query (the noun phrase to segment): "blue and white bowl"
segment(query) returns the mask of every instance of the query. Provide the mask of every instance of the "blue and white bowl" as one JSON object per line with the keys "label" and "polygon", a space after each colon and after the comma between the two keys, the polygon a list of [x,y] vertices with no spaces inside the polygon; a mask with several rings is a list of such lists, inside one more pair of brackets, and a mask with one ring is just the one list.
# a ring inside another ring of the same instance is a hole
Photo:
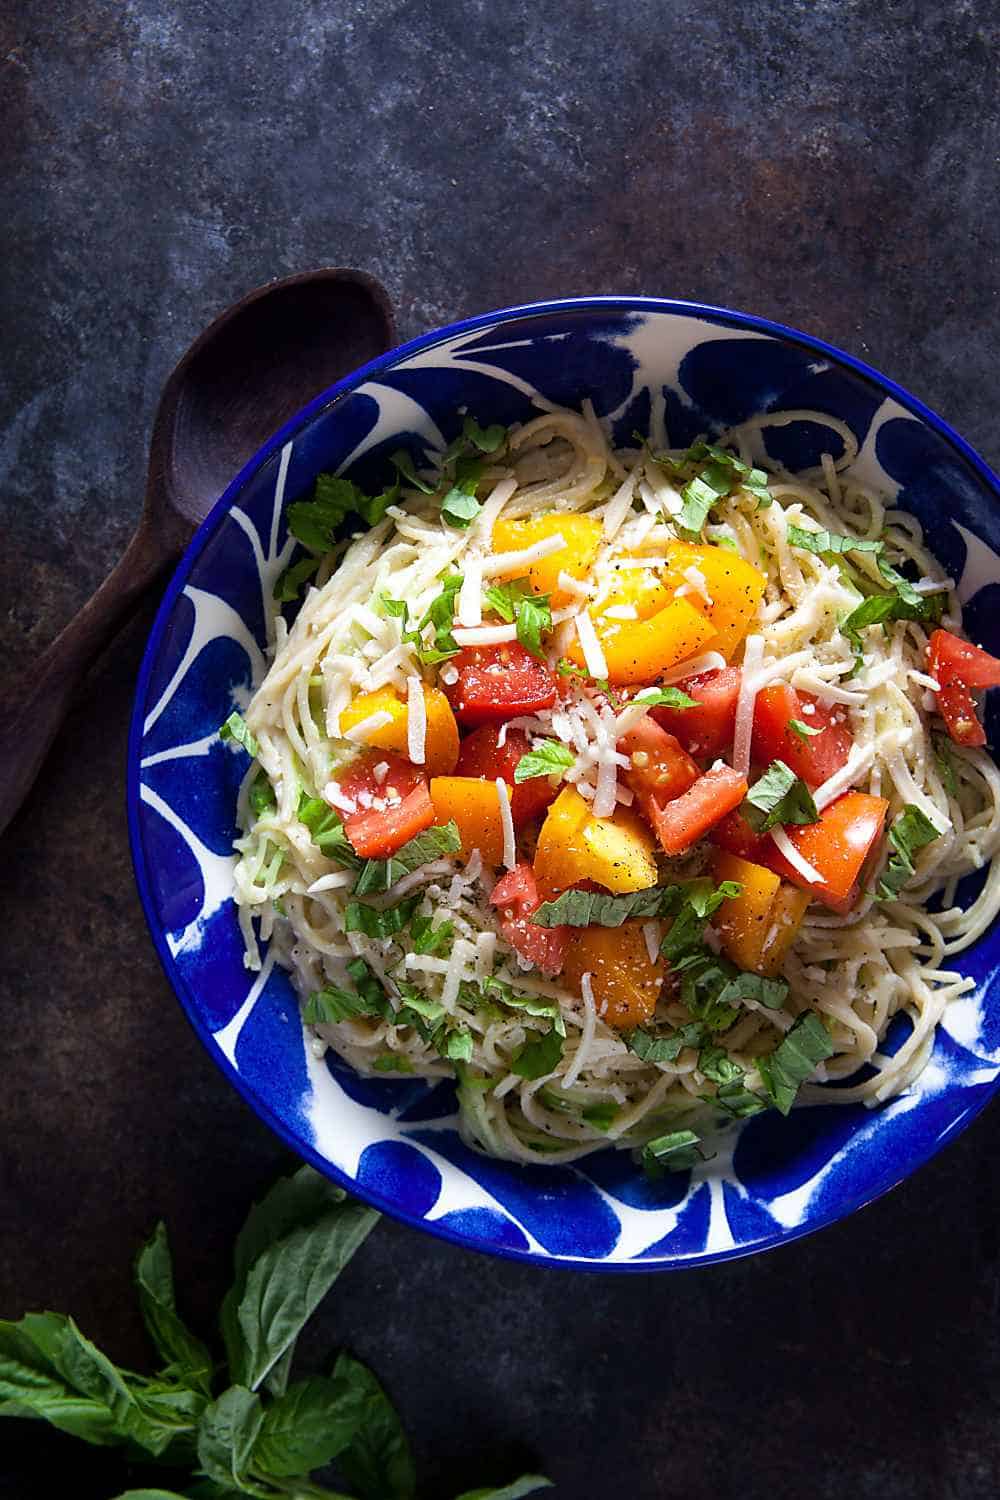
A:
{"label": "blue and white bowl", "polygon": [[[209,1055],[252,1107],[299,1155],[377,1208],[457,1244],[536,1263],[620,1271],[671,1268],[720,1260],[769,1248],[839,1219],[898,1183],[969,1122],[996,1090],[1000,1078],[999,939],[992,931],[956,961],[978,987],[947,1010],[930,1062],[915,1084],[881,1110],[836,1105],[759,1116],[733,1128],[718,1155],[692,1172],[649,1183],[627,1153],[608,1150],[574,1167],[517,1166],[476,1155],[457,1137],[451,1084],[362,1079],[330,1053],[318,1061],[307,1044],[290,980],[267,960],[258,976],[247,972],[232,894],[234,807],[245,760],[220,744],[215,731],[234,706],[244,707],[264,668],[265,608],[291,549],[284,518],[286,503],[308,492],[318,472],[347,469],[360,483],[381,486],[391,450],[423,438],[439,444],[454,433],[456,408],[468,407],[481,422],[526,420],[535,394],[575,408],[588,396],[622,443],[664,417],[672,444],[685,443],[765,410],[818,409],[846,421],[859,440],[858,473],[918,516],[933,550],[960,586],[969,634],[995,652],[1000,648],[1000,480],[943,421],[900,387],[833,347],[762,319],[697,305],[634,297],[577,299],[494,312],[438,330],[387,354],[319,397],[274,437],[231,484],[189,546],[161,605],[142,665],[129,746],[128,803],[133,854],[141,899],[165,971]],[[767,431],[768,449],[794,470],[816,463],[831,434],[802,422]],[[989,712],[992,743],[1000,741],[1000,707]],[[909,1024],[899,1017],[886,1046],[898,1045]]]}

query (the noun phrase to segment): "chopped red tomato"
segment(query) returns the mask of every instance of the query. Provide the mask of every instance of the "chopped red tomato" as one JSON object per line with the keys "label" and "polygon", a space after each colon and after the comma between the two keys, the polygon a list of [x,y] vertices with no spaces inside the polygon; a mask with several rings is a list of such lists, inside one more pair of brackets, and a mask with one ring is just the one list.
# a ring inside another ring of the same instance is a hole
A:
{"label": "chopped red tomato", "polygon": [[[338,782],[342,795],[358,803],[358,811],[345,817],[345,833],[356,853],[365,858],[387,858],[411,838],[433,824],[434,812],[426,776],[408,761],[389,752],[367,750],[351,765]],[[375,774],[375,766],[389,767],[381,780]]]}
{"label": "chopped red tomato", "polygon": [[557,695],[557,681],[547,667],[517,642],[499,645],[465,648],[449,663],[459,673],[457,683],[443,685],[453,710],[461,722],[468,725],[503,722],[513,717],[530,714],[553,705]]}
{"label": "chopped red tomato", "polygon": [[[853,744],[853,738],[842,707],[825,705],[810,694],[800,694],[786,683],[776,683],[762,689],[756,697],[753,723],[752,756],[762,766],[781,758],[798,777],[812,787],[818,787],[846,764]],[[792,719],[819,733],[802,738],[788,727]]]}
{"label": "chopped red tomato", "polygon": [[535,925],[529,919],[542,903],[538,892],[533,870],[530,864],[522,863],[502,877],[493,890],[490,902],[499,908],[501,931],[506,941],[524,958],[545,974],[552,976],[559,973],[563,966],[570,930],[566,925],[547,928]]}
{"label": "chopped red tomato", "polygon": [[654,811],[686,792],[697,780],[700,774],[698,766],[673,735],[646,716],[617,741],[617,750],[630,758],[630,768],[623,773],[648,821],[654,823]]}
{"label": "chopped red tomato", "polygon": [[735,716],[740,687],[741,673],[739,667],[727,667],[721,670],[706,672],[677,683],[677,687],[698,703],[696,708],[680,709],[660,707],[651,710],[652,717],[665,729],[674,735],[693,756],[712,759],[726,752],[732,744],[735,726]]}
{"label": "chopped red tomato", "polygon": [[551,786],[548,776],[536,777],[518,784],[514,779],[514,773],[520,760],[531,748],[528,736],[521,730],[508,728],[503,746],[498,745],[500,726],[484,725],[461,740],[456,775],[494,780],[498,776],[502,777],[511,790],[511,809],[515,826],[519,828],[541,814],[557,796],[558,789]]}
{"label": "chopped red tomato", "polygon": [[974,645],[946,631],[939,629],[932,633],[928,646],[928,671],[941,686],[937,696],[938,709],[954,742],[966,746],[982,746],[987,742],[971,690],[1000,685],[1000,661]]}
{"label": "chopped red tomato", "polygon": [[649,816],[663,851],[670,856],[681,854],[742,802],[748,789],[746,778],[726,766],[702,774],[686,792],[661,807],[652,803]]}
{"label": "chopped red tomato", "polygon": [[799,854],[821,877],[819,882],[811,882],[783,857],[770,835],[757,835],[736,812],[714,826],[712,841],[733,853],[767,867],[834,909],[845,911],[850,909],[857,897],[861,872],[870,853],[881,834],[889,804],[885,799],[851,790],[822,809],[818,823],[786,827],[784,831]]}

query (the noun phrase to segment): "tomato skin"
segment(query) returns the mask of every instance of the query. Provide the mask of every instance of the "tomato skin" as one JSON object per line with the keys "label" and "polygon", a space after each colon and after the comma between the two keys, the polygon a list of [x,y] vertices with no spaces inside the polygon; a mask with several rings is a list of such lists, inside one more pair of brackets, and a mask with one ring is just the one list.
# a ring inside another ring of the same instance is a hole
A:
{"label": "tomato skin", "polygon": [[546,666],[517,642],[498,645],[464,648],[450,663],[459,675],[456,683],[442,684],[456,717],[465,725],[475,726],[487,723],[501,723],[511,718],[530,714],[553,705],[557,695],[557,680]]}
{"label": "tomato skin", "polygon": [[698,702],[699,707],[687,709],[658,707],[651,710],[651,716],[660,726],[674,735],[691,755],[711,760],[727,751],[732,744],[741,678],[740,667],[731,667],[699,674],[676,684],[679,689]]}
{"label": "tomato skin", "polygon": [[945,630],[937,629],[931,635],[928,646],[928,671],[941,686],[937,695],[937,706],[953,742],[967,747],[978,747],[986,744],[986,735],[979,717],[972,690],[1000,685],[1000,660]]}
{"label": "tomato skin", "polygon": [[566,925],[547,928],[532,924],[528,918],[542,905],[531,864],[522,863],[502,877],[493,890],[491,904],[500,908],[500,926],[504,938],[516,951],[544,974],[551,976],[558,974],[563,967],[570,930]]}
{"label": "tomato skin", "polygon": [[681,854],[742,802],[748,789],[746,778],[726,766],[702,774],[686,792],[661,807],[653,803],[650,820],[664,852],[671,856]]}
{"label": "tomato skin", "polygon": [[558,794],[558,789],[551,786],[548,777],[536,777],[518,784],[514,779],[514,773],[520,760],[531,748],[529,737],[520,729],[508,729],[503,746],[498,746],[500,727],[496,725],[483,725],[461,740],[456,775],[493,780],[499,776],[503,778],[511,792],[511,810],[515,827],[519,828],[542,814]]}
{"label": "tomato skin", "polygon": [[652,806],[661,806],[686,792],[697,780],[700,774],[698,766],[673,734],[669,733],[647,715],[617,741],[618,752],[629,757],[632,763],[624,775],[648,821],[652,822]]}
{"label": "tomato skin", "polygon": [[739,815],[734,813],[716,825],[712,832],[713,841],[730,852],[766,867],[828,906],[843,912],[849,910],[857,898],[861,873],[871,851],[881,835],[889,805],[886,799],[850,790],[824,808],[816,824],[786,827],[785,832],[797,851],[822,877],[821,882],[810,882],[784,858],[769,835],[757,835]]}
{"label": "tomato skin", "polygon": [[[427,779],[423,772],[404,758],[385,751],[368,749],[361,753],[338,781],[342,794],[353,800],[369,796],[389,805],[382,807],[361,808],[344,818],[345,833],[356,853],[365,858],[386,858],[415,835],[433,824],[434,816]],[[388,764],[388,772],[380,782],[374,774],[374,766]]]}
{"label": "tomato skin", "polygon": [[[787,683],[775,683],[764,688],[758,693],[755,703],[752,737],[752,755],[757,764],[766,765],[777,759],[784,761],[794,773],[811,787],[818,787],[846,764],[853,744],[853,737],[845,719],[843,707],[825,705],[810,694],[800,694]],[[792,718],[821,733],[801,740],[788,726]],[[812,712],[805,713],[804,708],[811,705]]]}

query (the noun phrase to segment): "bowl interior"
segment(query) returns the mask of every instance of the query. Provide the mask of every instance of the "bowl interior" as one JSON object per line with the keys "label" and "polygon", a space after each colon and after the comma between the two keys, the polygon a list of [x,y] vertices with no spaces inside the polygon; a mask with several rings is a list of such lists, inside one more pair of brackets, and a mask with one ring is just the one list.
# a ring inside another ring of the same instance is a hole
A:
{"label": "bowl interior", "polygon": [[[649,1184],[626,1152],[606,1151],[572,1168],[520,1167],[476,1155],[457,1137],[452,1085],[361,1078],[332,1055],[316,1060],[306,1043],[291,983],[266,957],[260,974],[248,973],[231,895],[235,798],[246,762],[219,743],[215,731],[234,706],[244,708],[265,664],[267,600],[291,552],[283,507],[309,490],[317,472],[347,469],[363,485],[383,486],[388,454],[403,443],[440,446],[454,436],[464,407],[482,422],[524,420],[537,413],[534,397],[577,408],[587,396],[623,444],[636,429],[677,445],[764,411],[819,410],[846,423],[859,442],[855,471],[920,519],[932,550],[960,585],[968,633],[992,651],[1000,649],[1000,511],[995,481],[981,462],[914,398],[818,342],[739,315],[639,299],[594,299],[490,315],[416,341],[336,388],[285,429],[232,485],[190,547],[160,609],[140,679],[130,750],[129,794],[134,856],[144,906],[165,970],[209,1052],[257,1111],[302,1155],[384,1210],[474,1248],[560,1264],[641,1269],[690,1264],[762,1249],[832,1221],[899,1181],[972,1117],[995,1089],[1000,1071],[1000,1025],[994,1003],[1000,946],[991,932],[954,963],[978,988],[948,1008],[929,1064],[912,1088],[880,1110],[832,1105],[755,1118],[721,1136],[717,1156],[694,1171]],[[797,419],[766,431],[767,449],[794,470],[810,466],[831,446],[830,429]],[[992,745],[1000,741],[1000,703],[986,717]],[[886,1044],[890,1051],[904,1039],[909,1024],[899,1017]]]}

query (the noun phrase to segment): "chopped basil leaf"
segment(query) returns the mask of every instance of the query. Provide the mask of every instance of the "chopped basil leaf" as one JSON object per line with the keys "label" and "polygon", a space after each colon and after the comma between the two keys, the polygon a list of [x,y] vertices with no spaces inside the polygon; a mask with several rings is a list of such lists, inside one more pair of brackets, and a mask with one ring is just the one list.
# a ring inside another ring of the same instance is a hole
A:
{"label": "chopped basil leaf", "polygon": [[743,1078],[745,1070],[730,1057],[726,1050],[712,1042],[701,1049],[698,1061],[698,1068],[708,1080],[720,1086],[730,1084]]}
{"label": "chopped basil leaf", "polygon": [[511,1063],[511,1071],[519,1076],[532,1080],[542,1077],[554,1071],[562,1055],[563,1039],[555,1027],[536,1039],[528,1040],[515,1055]]}
{"label": "chopped basil leaf", "polygon": [[464,1028],[458,1028],[447,1032],[440,1047],[441,1055],[448,1060],[466,1062],[471,1061],[473,1050],[473,1037],[471,1032]]}
{"label": "chopped basil leaf", "polygon": [[766,1100],[756,1093],[747,1089],[744,1084],[745,1073],[741,1072],[741,1076],[718,1087],[716,1093],[707,1101],[732,1117],[738,1119],[747,1118],[766,1110],[769,1106]]}
{"label": "chopped basil leaf", "polygon": [[690,954],[674,965],[675,972],[680,974],[680,998],[692,1016],[701,1021],[710,1032],[725,1032],[733,1025],[740,1013],[737,1006],[721,998],[737,971],[728,961],[704,949],[699,953]]}
{"label": "chopped basil leaf", "polygon": [[309,831],[313,841],[325,857],[343,865],[356,868],[360,862],[345,833],[342,821],[336,811],[320,798],[302,793],[296,815]]}
{"label": "chopped basil leaf", "polygon": [[619,895],[568,889],[554,900],[542,903],[531,916],[531,923],[544,927],[566,925],[577,927],[596,925],[607,927],[617,927],[630,918],[653,917],[663,912],[665,896],[676,887],[651,887],[646,889]]}
{"label": "chopped basil leaf", "polygon": [[542,643],[542,632],[552,630],[552,615],[547,595],[533,595],[521,602],[516,613],[517,640],[524,648],[537,657],[544,658]]}
{"label": "chopped basil leaf", "polygon": [[731,1004],[739,1000],[753,1000],[770,1009],[782,1009],[788,994],[789,987],[788,980],[769,978],[747,971],[737,971],[730,979],[718,997],[720,1003]]}
{"label": "chopped basil leaf", "polygon": [[355,887],[355,895],[365,895],[387,891],[402,877],[437,858],[457,853],[461,846],[461,841],[456,823],[452,821],[444,825],[435,825],[416,835],[386,860],[369,859],[365,862]]}
{"label": "chopped basil leaf", "polygon": [[699,702],[685,693],[679,688],[670,686],[663,688],[645,689],[635,696],[633,702],[651,707],[664,706],[679,709],[695,708],[700,706]]}
{"label": "chopped basil leaf", "polygon": [[352,900],[347,903],[344,912],[344,928],[346,932],[359,931],[373,939],[386,939],[399,933],[408,923],[421,898],[419,894],[381,911],[368,903]]}
{"label": "chopped basil leaf", "polygon": [[677,528],[690,536],[699,536],[714,505],[730,493],[730,478],[722,466],[713,463],[704,469],[681,489],[682,508],[676,519]]}
{"label": "chopped basil leaf", "polygon": [[458,487],[453,487],[445,497],[442,503],[442,518],[454,527],[460,529],[466,529],[480,512],[482,508],[476,498]]}
{"label": "chopped basil leaf", "polygon": [[348,975],[355,981],[356,989],[350,990],[331,984],[310,994],[303,1007],[303,1018],[307,1024],[335,1024],[348,1019],[362,1017],[376,1017],[391,1018],[391,1011],[387,997],[363,960],[354,960],[347,968]]}
{"label": "chopped basil leaf", "polygon": [[254,815],[258,819],[275,810],[276,806],[276,795],[268,777],[265,772],[261,769],[250,786],[248,796],[249,806]]}
{"label": "chopped basil leaf", "polygon": [[947,736],[936,732],[932,732],[932,739],[935,761],[938,768],[942,783],[948,794],[955,797],[958,793],[958,785],[955,767],[955,760],[951,750],[951,742]]}
{"label": "chopped basil leaf", "polygon": [[673,1061],[686,1047],[701,1047],[707,1031],[702,1022],[692,1022],[678,1028],[668,1035],[655,1037],[643,1028],[638,1028],[623,1035],[627,1047],[644,1061],[654,1064]]}
{"label": "chopped basil leaf", "polygon": [[673,915],[674,919],[670,930],[661,942],[660,951],[674,968],[687,955],[699,955],[701,946],[702,936],[708,917],[716,911],[723,901],[741,895],[742,888],[737,882],[723,881],[717,888],[709,878],[699,878],[662,889],[661,915]]}
{"label": "chopped basil leaf", "polygon": [[493,424],[485,429],[472,417],[467,415],[463,423],[463,436],[483,453],[494,454],[507,440],[507,429],[499,424]]}
{"label": "chopped basil leaf", "polygon": [[437,486],[423,480],[417,475],[412,456],[405,450],[401,449],[390,455],[389,461],[397,470],[400,475],[410,484],[427,495],[431,495],[435,493]]}
{"label": "chopped basil leaf", "polygon": [[572,767],[575,762],[575,755],[562,743],[552,740],[542,740],[534,745],[531,750],[522,755],[514,771],[514,782],[518,784],[537,777],[555,775],[561,777],[564,771]]}
{"label": "chopped basil leaf", "polygon": [[220,727],[219,732],[220,739],[224,742],[236,743],[246,750],[251,757],[256,758],[259,753],[258,743],[239,712],[234,711]]}
{"label": "chopped basil leaf", "polygon": [[[414,629],[405,633],[402,640],[416,645],[418,657],[423,664],[434,664],[458,653],[459,648],[452,634],[457,596],[463,581],[462,574],[448,574],[442,580],[442,590],[431,603],[422,619]],[[422,639],[424,631],[431,626],[434,631],[434,644],[426,647]]]}
{"label": "chopped basil leaf", "polygon": [[298,598],[301,585],[316,574],[321,564],[322,558],[318,556],[308,556],[283,571],[275,582],[273,596],[278,603],[292,602]]}
{"label": "chopped basil leaf", "polygon": [[417,954],[429,954],[450,953],[454,932],[454,922],[446,919],[435,927],[433,917],[421,916],[413,916],[410,926],[411,940],[411,951]]}
{"label": "chopped basil leaf", "polygon": [[619,1112],[619,1107],[612,1102],[601,1102],[589,1106],[582,1111],[581,1117],[584,1122],[605,1133],[614,1122]]}
{"label": "chopped basil leaf", "polygon": [[749,790],[740,811],[745,820],[758,834],[767,832],[779,825],[792,824],[803,825],[819,822],[819,815],[809,788],[782,760],[774,760],[768,769]]}
{"label": "chopped basil leaf", "polygon": [[399,497],[398,483],[376,496],[368,496],[353,482],[333,474],[319,474],[316,480],[312,500],[296,502],[288,509],[288,525],[290,533],[313,551],[323,553],[329,551],[334,544],[337,531],[349,513],[356,513],[371,527],[383,519],[387,507]]}
{"label": "chopped basil leaf", "polygon": [[894,900],[916,871],[912,855],[938,838],[939,831],[917,805],[907,804],[894,821],[887,838],[894,851],[878,883],[876,895],[879,900]]}
{"label": "chopped basil leaf", "polygon": [[446,1015],[444,1007],[441,1003],[426,996],[408,981],[395,981],[403,1003],[397,1011],[392,1022],[397,1026],[411,1025],[425,1041],[433,1043]]}
{"label": "chopped basil leaf", "polygon": [[852,551],[881,554],[885,546],[881,541],[853,537],[832,533],[824,529],[814,531],[806,530],[796,525],[788,525],[787,536],[789,544],[817,555],[828,554],[836,555]]}
{"label": "chopped basil leaf", "polygon": [[514,623],[517,607],[531,592],[530,581],[525,577],[520,577],[503,584],[490,585],[484,589],[484,598],[489,606],[507,624]]}
{"label": "chopped basil leaf", "polygon": [[699,1137],[692,1130],[678,1130],[662,1136],[647,1143],[641,1150],[640,1159],[647,1175],[654,1178],[660,1177],[668,1172],[689,1170],[705,1159],[700,1149]]}
{"label": "chopped basil leaf", "polygon": [[495,995],[506,1006],[512,1009],[521,1010],[533,1017],[551,1019],[556,1032],[561,1036],[566,1036],[565,1025],[558,1002],[528,993],[516,992],[510,984],[493,976],[488,976],[482,983],[480,996]]}
{"label": "chopped basil leaf", "polygon": [[823,732],[823,728],[814,728],[797,719],[793,718],[788,721],[787,729],[792,733],[801,741],[806,741],[808,738],[817,736]]}
{"label": "chopped basil leaf", "polygon": [[389,1053],[379,1054],[372,1064],[372,1068],[377,1071],[384,1072],[413,1073],[413,1064],[405,1055]]}
{"label": "chopped basil leaf", "polygon": [[402,619],[405,627],[408,620],[408,605],[406,601],[392,598],[383,593],[378,596],[377,602],[384,615]]}
{"label": "chopped basil leaf", "polygon": [[799,1017],[772,1054],[757,1059],[757,1066],[767,1095],[782,1114],[787,1115],[790,1111],[801,1083],[811,1076],[817,1064],[833,1055],[834,1048],[828,1032],[821,1019],[815,1012],[809,1011]]}
{"label": "chopped basil leaf", "polygon": [[772,503],[766,472],[749,466],[729,451],[714,444],[699,442],[677,457],[650,453],[654,461],[670,470],[677,479],[687,477],[688,481],[681,490],[683,505],[680,515],[676,519],[678,526],[691,534],[700,534],[712,508],[718,501],[742,486],[757,500],[758,509],[764,509]]}

